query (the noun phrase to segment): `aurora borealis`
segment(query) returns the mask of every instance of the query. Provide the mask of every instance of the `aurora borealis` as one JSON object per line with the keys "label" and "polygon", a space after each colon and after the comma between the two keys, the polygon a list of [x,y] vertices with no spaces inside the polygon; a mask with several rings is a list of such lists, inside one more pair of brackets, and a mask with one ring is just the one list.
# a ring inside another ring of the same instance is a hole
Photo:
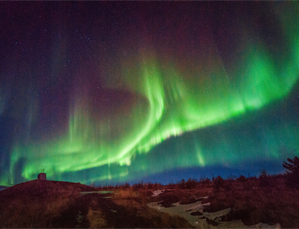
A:
{"label": "aurora borealis", "polygon": [[94,182],[103,183],[148,180],[167,183],[185,178],[199,178],[210,173],[226,175],[224,171],[254,175],[264,169],[271,173],[283,172],[282,161],[299,151],[298,109],[299,47],[299,6],[297,2],[60,2],[1,2],[0,6],[1,28],[0,111],[0,185],[6,185],[34,179],[43,167],[49,179],[89,183]]}

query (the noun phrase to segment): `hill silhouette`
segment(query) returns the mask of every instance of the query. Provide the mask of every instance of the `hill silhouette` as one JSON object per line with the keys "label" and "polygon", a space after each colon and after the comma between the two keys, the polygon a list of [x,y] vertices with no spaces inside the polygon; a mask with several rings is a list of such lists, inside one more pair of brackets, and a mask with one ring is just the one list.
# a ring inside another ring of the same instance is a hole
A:
{"label": "hill silhouette", "polygon": [[99,191],[99,189],[77,183],[44,180],[46,181],[35,180],[15,185],[0,192],[0,227],[17,228],[31,227],[56,228],[67,228],[112,227],[117,228],[124,227],[129,228],[146,227],[150,228],[165,227],[183,227],[187,228],[192,226],[186,220],[178,216],[174,217],[167,214],[159,212],[154,209],[149,208],[140,196],[132,190],[125,194],[120,191],[118,197],[109,198],[108,194],[94,193],[85,194],[89,191]]}

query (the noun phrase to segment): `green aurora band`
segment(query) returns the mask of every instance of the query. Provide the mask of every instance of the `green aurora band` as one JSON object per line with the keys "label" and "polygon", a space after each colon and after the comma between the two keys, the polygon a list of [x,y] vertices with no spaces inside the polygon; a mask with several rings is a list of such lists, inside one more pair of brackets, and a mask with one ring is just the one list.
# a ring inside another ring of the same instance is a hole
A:
{"label": "green aurora band", "polygon": [[[88,89],[83,87],[74,92],[74,99],[70,105],[70,109],[68,129],[64,134],[46,142],[38,142],[30,138],[27,145],[20,143],[16,144],[11,155],[11,175],[16,164],[21,158],[25,158],[23,167],[22,176],[26,179],[34,179],[41,165],[46,171],[48,177],[57,178],[64,172],[74,172],[104,166],[120,165],[119,170],[95,176],[87,181],[97,181],[111,179],[119,177],[127,178],[129,172],[128,168],[136,155],[150,152],[153,148],[171,137],[181,135],[191,131],[216,125],[249,112],[257,110],[284,98],[290,93],[299,77],[299,28],[293,24],[299,21],[299,7],[277,9],[280,13],[280,20],[289,50],[286,55],[281,56],[271,52],[263,42],[253,43],[244,40],[238,44],[241,50],[232,66],[226,66],[214,47],[211,53],[206,52],[197,60],[201,67],[192,69],[186,73],[176,62],[168,58],[161,57],[153,51],[145,52],[141,51],[127,60],[122,60],[120,66],[122,74],[122,89],[135,95],[134,105],[123,114],[94,114]],[[217,162],[212,157],[204,152],[200,143],[196,143],[194,155],[197,160],[181,158],[178,166],[182,167],[210,165]],[[175,164],[162,161],[146,174],[155,173],[174,168]],[[137,170],[149,170],[149,165],[141,164]],[[240,159],[235,155],[225,161],[235,162]],[[244,38],[248,31],[243,30]],[[2,176],[2,183],[6,183]],[[114,91],[118,88],[109,88]],[[297,20],[293,19],[296,14]]]}

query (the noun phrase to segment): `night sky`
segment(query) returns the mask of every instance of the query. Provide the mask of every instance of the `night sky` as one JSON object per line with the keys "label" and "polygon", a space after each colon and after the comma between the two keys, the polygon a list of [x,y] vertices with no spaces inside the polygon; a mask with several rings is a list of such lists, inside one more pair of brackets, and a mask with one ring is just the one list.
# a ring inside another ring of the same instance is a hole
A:
{"label": "night sky", "polygon": [[1,57],[0,62],[0,185],[15,184],[37,178],[37,174],[44,169],[48,179],[83,183],[110,184],[145,181],[168,183],[183,179],[217,176],[259,175],[262,169],[271,174],[284,172],[282,161],[299,154],[299,6],[296,2],[65,2],[0,2]]}

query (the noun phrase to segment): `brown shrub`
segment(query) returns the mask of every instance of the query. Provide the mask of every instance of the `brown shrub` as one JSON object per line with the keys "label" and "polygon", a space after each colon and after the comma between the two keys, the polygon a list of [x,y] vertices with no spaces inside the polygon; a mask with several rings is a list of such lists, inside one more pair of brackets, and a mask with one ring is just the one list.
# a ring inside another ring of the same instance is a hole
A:
{"label": "brown shrub", "polygon": [[87,216],[88,222],[89,220],[90,228],[104,228],[107,224],[107,223],[104,217],[102,212],[101,211],[101,210],[94,211],[94,210],[89,209]]}

